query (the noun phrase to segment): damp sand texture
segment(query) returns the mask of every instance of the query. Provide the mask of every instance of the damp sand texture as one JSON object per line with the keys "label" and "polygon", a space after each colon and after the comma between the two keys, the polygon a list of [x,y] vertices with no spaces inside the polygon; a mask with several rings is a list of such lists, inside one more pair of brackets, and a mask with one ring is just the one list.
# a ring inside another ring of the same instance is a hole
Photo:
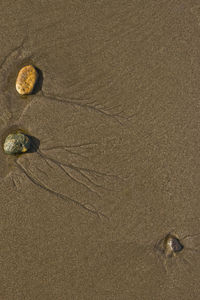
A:
{"label": "damp sand texture", "polygon": [[[199,215],[200,208],[199,189],[200,168],[199,164],[200,116],[199,106],[200,84],[200,50],[199,30],[200,13],[198,1],[104,1],[53,1],[50,6],[44,1],[8,1],[1,3],[0,15],[1,23],[0,36],[1,40],[0,71],[0,136],[1,140],[0,163],[0,214],[1,252],[0,297],[4,300],[17,299],[98,299],[155,299],[198,299],[200,290]],[[17,133],[12,129],[21,130],[34,138],[35,148],[19,155],[6,155],[2,147],[6,137],[11,133]],[[26,95],[16,92],[16,82],[19,72],[25,66],[33,66],[42,72],[43,80],[39,89]]]}

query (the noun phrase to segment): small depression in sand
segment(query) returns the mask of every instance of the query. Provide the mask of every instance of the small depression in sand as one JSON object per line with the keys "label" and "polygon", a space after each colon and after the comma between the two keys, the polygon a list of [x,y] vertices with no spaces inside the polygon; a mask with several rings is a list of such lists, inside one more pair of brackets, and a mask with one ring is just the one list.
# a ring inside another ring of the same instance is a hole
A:
{"label": "small depression in sand", "polygon": [[[13,187],[18,190],[27,180],[36,189],[40,189],[81,209],[88,213],[91,213],[99,217],[107,217],[106,212],[98,206],[103,207],[104,203],[103,199],[105,194],[116,193],[123,180],[116,163],[119,156],[115,147],[115,162],[113,158],[113,141],[122,140],[123,127],[129,117],[124,114],[119,108],[104,106],[95,102],[82,99],[66,99],[57,95],[49,95],[42,90],[43,75],[36,62],[38,55],[34,56],[25,45],[28,40],[24,39],[22,43],[5,57],[0,67],[1,87],[2,93],[1,100],[3,108],[1,112],[1,146],[3,144],[7,135],[19,131],[23,131],[30,137],[31,147],[28,152],[18,155],[9,155],[5,154],[2,147],[0,152],[1,168],[1,181],[9,179]],[[23,96],[19,95],[15,89],[16,77],[21,67],[33,64],[39,73],[38,85],[34,91],[33,95]],[[107,128],[106,133],[102,136],[103,129]]]}

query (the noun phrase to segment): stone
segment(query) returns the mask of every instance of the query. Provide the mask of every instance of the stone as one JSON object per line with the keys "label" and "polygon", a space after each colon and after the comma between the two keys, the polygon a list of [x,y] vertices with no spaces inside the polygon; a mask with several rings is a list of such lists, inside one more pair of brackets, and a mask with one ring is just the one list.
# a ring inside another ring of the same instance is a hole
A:
{"label": "stone", "polygon": [[16,88],[17,92],[21,95],[28,95],[32,93],[37,81],[38,77],[38,73],[36,69],[33,65],[28,65],[24,67],[19,71],[16,81]]}
{"label": "stone", "polygon": [[3,147],[5,153],[11,155],[21,154],[27,152],[30,148],[30,138],[26,135],[20,132],[16,132],[18,133],[9,134],[6,138]]}
{"label": "stone", "polygon": [[164,245],[164,252],[166,257],[169,257],[174,255],[174,254],[182,251],[184,247],[180,241],[175,235],[169,234],[165,237],[163,247]]}

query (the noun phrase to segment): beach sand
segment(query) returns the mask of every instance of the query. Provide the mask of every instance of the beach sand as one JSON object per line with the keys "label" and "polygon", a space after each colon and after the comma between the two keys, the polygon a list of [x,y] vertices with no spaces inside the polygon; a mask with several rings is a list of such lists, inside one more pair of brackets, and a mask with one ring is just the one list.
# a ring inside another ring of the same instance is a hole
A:
{"label": "beach sand", "polygon": [[[9,1],[0,4],[1,27],[0,32],[0,102],[1,106],[0,121],[1,145],[8,133],[15,129],[21,129],[33,136],[37,144],[36,150],[17,157],[7,156],[0,150],[0,266],[0,300],[17,300],[110,299],[145,299],[149,300],[174,299],[199,299],[200,253],[200,200],[200,162],[199,157],[200,121],[200,6],[198,0],[168,1],[63,1]],[[40,85],[33,95],[21,96],[16,92],[15,83],[18,72],[25,64],[33,64],[40,72]],[[157,245],[170,231],[183,241],[184,249],[174,257],[167,259]]]}

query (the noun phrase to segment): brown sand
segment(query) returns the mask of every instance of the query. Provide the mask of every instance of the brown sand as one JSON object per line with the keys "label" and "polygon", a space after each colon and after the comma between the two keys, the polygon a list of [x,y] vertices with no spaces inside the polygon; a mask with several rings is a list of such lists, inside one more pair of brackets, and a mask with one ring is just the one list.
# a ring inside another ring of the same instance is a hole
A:
{"label": "brown sand", "polygon": [[[0,152],[0,243],[0,300],[117,299],[199,299],[200,253],[200,236],[193,236],[186,239],[187,245],[179,256],[166,260],[154,245],[172,230],[180,237],[197,234],[200,227],[200,183],[199,145],[200,137],[200,6],[198,0],[138,1],[61,1],[9,1],[0,4],[1,29],[0,34],[1,45],[0,68],[1,109],[0,128],[1,140],[11,128],[18,127],[28,132],[40,141],[39,150],[14,159]],[[32,64],[42,71],[43,79],[40,90],[33,95],[23,98],[15,91],[15,82],[18,71],[25,63]]]}

